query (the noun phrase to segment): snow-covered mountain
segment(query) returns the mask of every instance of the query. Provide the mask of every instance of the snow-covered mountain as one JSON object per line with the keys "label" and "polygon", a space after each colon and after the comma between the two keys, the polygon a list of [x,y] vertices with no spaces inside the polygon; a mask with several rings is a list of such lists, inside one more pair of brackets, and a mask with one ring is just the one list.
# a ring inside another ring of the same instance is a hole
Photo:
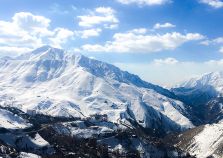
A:
{"label": "snow-covered mountain", "polygon": [[6,110],[2,109],[0,109],[0,128],[13,129],[21,129],[26,128],[31,126],[31,124],[30,124],[26,121],[20,117]]}
{"label": "snow-covered mountain", "polygon": [[[51,46],[45,46],[33,51],[14,58],[0,58],[0,156],[23,157],[53,156],[65,157],[74,154],[79,157],[83,156],[83,153],[91,157],[96,154],[111,153],[110,157],[118,157],[125,155],[136,157],[152,157],[156,158],[171,157],[190,157],[190,155],[194,155],[199,158],[211,156],[218,158],[222,156],[223,116],[223,98],[221,94],[222,80],[223,73],[213,73],[197,79],[193,79],[179,86],[174,88],[170,91],[159,86],[143,81],[137,76],[121,70],[113,65],[85,57],[85,56],[50,47]],[[195,127],[193,123],[204,124],[206,120],[214,124],[209,124]],[[183,131],[182,133],[174,133]]]}
{"label": "snow-covered mountain", "polygon": [[202,88],[208,85],[213,87],[217,92],[222,93],[223,93],[223,71],[219,71],[217,72],[213,72],[205,74],[200,77],[190,79],[190,80],[178,85],[177,87],[193,88],[194,87],[198,88]]}
{"label": "snow-covered mountain", "polygon": [[176,138],[177,140],[175,145],[185,151],[187,151],[192,155],[196,156],[198,158],[205,158],[209,157],[218,158],[222,158],[223,152],[223,121],[217,122],[219,123],[209,125],[201,126],[187,131],[182,134],[181,134]]}
{"label": "snow-covered mountain", "polygon": [[178,85],[171,89],[171,91],[175,93],[182,101],[191,106],[192,110],[193,113],[204,122],[210,123],[212,122],[216,122],[222,119],[223,113],[223,102],[222,98],[223,90],[223,72],[211,72],[213,73],[209,73],[197,78],[194,78],[179,85]]}
{"label": "snow-covered mountain", "polygon": [[161,129],[165,131],[176,131],[193,127],[193,123],[191,122],[185,106],[182,102],[178,101],[173,93],[163,88],[146,82],[142,80],[137,76],[129,73],[109,64],[88,58],[82,55],[69,53],[60,49],[53,48],[48,46],[45,46],[15,58],[2,58],[0,61],[0,106],[13,106],[18,108],[25,112],[29,112],[31,110],[35,110],[35,112],[53,116],[78,117],[87,117],[96,114],[106,114],[109,121],[118,123],[121,120],[130,120],[140,125],[145,128],[152,128]]}

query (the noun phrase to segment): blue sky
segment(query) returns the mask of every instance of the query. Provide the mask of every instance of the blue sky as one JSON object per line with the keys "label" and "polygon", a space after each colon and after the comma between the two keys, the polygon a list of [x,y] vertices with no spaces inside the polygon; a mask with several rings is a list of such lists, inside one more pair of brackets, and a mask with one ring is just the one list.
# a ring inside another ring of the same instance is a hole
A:
{"label": "blue sky", "polygon": [[137,74],[142,78],[148,81],[165,86],[170,86],[182,81],[202,74],[208,72],[222,70],[223,66],[223,1],[219,0],[68,0],[64,1],[60,0],[6,0],[0,0],[0,56],[6,56],[4,55],[15,56],[24,53],[46,44],[72,51],[78,52],[93,58],[114,64],[125,70]]}

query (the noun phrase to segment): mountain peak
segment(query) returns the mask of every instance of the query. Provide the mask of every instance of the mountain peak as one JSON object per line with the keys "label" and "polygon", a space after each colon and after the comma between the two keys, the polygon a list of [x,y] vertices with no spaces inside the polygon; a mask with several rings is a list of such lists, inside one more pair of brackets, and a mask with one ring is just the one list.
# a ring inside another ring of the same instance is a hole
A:
{"label": "mountain peak", "polygon": [[[23,110],[32,109],[38,110],[42,113],[57,116],[67,116],[68,114],[76,117],[87,116],[97,113],[108,115],[109,120],[116,121],[122,114],[131,116],[136,122],[141,123],[143,127],[156,128],[162,125],[165,125],[164,129],[167,131],[172,130],[178,130],[193,126],[186,114],[184,104],[175,100],[175,95],[169,91],[161,87],[142,80],[136,75],[121,70],[117,67],[107,63],[91,59],[82,55],[77,55],[60,49],[44,46],[33,51],[16,60],[11,60],[7,62],[2,62],[0,68],[0,77],[2,80],[2,87],[12,87],[4,89],[4,93],[13,97],[21,105]],[[64,111],[69,111],[69,113],[64,113]],[[127,105],[129,108],[127,111]],[[155,118],[150,117],[151,115]]]}
{"label": "mountain peak", "polygon": [[222,118],[222,107],[223,85],[223,73],[222,71],[219,71],[215,72],[207,73],[200,77],[192,79],[186,82],[175,88],[170,89],[178,96],[178,98],[181,100],[191,107],[193,115],[200,119],[203,123],[210,123],[215,122],[220,119]]}
{"label": "mountain peak", "polygon": [[15,58],[18,60],[40,60],[42,59],[47,60],[52,59],[57,60],[61,60],[63,57],[65,52],[64,51],[64,50],[47,45],[43,46],[32,51],[21,55]]}
{"label": "mountain peak", "polygon": [[46,51],[53,48],[54,47],[52,47],[49,45],[45,45],[43,46],[38,48],[32,51],[32,54],[38,54]]}
{"label": "mountain peak", "polygon": [[207,73],[199,77],[195,78],[193,78],[183,83],[176,87],[180,87],[191,88],[196,87],[211,86],[216,88],[219,87],[223,87],[223,71],[215,71],[217,72],[213,72]]}

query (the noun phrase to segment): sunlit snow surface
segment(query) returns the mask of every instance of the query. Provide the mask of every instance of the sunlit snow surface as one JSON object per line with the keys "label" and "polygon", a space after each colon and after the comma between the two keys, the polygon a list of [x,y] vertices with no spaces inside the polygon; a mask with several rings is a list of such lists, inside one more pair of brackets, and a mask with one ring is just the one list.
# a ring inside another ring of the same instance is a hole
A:
{"label": "sunlit snow surface", "polygon": [[0,127],[1,127],[9,129],[21,129],[26,128],[30,126],[32,125],[28,123],[25,120],[18,116],[13,114],[13,113],[10,112],[3,109],[0,109]]}
{"label": "sunlit snow surface", "polygon": [[21,152],[19,156],[19,158],[41,158],[41,156],[31,153]]}
{"label": "sunlit snow surface", "polygon": [[[159,89],[157,92],[157,86],[153,85],[141,80],[138,76],[133,75],[121,70],[114,66],[96,60],[90,59],[84,56],[70,53],[49,47],[43,47],[30,53],[18,57],[14,59],[4,59],[0,60],[0,106],[13,106],[17,107],[25,112],[30,109],[35,109],[37,112],[52,116],[83,117],[98,113],[108,115],[108,120],[116,123],[122,113],[124,117],[131,117],[145,127],[158,127],[158,124],[169,130],[176,128],[180,128],[184,129],[193,127],[193,125],[186,116],[186,111],[182,102],[169,98],[161,94],[165,90]],[[129,110],[126,116],[127,109]]]}
{"label": "sunlit snow surface", "polygon": [[195,136],[190,145],[188,148],[188,150],[191,154],[195,155],[199,158],[205,158],[211,155],[212,155],[217,158],[221,158],[217,155],[213,154],[218,147],[222,146],[223,138],[223,121],[220,122],[215,124],[205,126],[202,132]]}
{"label": "sunlit snow surface", "polygon": [[207,73],[200,77],[189,79],[191,80],[182,83],[176,86],[176,87],[193,88],[193,87],[200,88],[207,86],[210,86],[214,88],[217,92],[222,93],[223,87],[223,71],[219,71],[215,72]]}

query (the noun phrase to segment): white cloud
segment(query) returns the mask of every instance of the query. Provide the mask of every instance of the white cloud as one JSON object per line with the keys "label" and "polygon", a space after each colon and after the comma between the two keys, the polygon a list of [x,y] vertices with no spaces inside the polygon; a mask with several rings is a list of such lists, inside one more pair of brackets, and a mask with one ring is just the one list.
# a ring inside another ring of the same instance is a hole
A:
{"label": "white cloud", "polygon": [[171,0],[115,0],[123,4],[136,4],[140,6],[145,5],[151,6],[152,5],[160,5],[171,2]]}
{"label": "white cloud", "polygon": [[42,42],[40,38],[39,40],[36,36],[37,35],[33,35],[33,32],[30,32],[21,28],[13,22],[0,21],[0,45],[16,46],[25,47],[29,46],[32,47],[35,45],[39,46]]}
{"label": "white cloud", "polygon": [[75,53],[73,52],[80,54],[81,52],[82,51],[78,48],[74,47],[67,50],[67,51],[71,53]]}
{"label": "white cloud", "polygon": [[107,15],[111,15],[115,13],[115,12],[112,8],[108,7],[99,7],[95,9],[95,12]]}
{"label": "white cloud", "polygon": [[222,8],[223,6],[223,2],[220,0],[200,0],[200,2],[208,5],[214,8],[219,9],[217,8]]}
{"label": "white cloud", "polygon": [[212,43],[211,42],[210,40],[203,40],[205,41],[201,41],[200,44],[203,45],[208,46]]}
{"label": "white cloud", "polygon": [[179,61],[178,60],[174,58],[168,57],[169,58],[161,59],[154,59],[153,63],[154,61],[154,64],[160,65],[164,65],[162,64],[167,65],[173,65],[178,63]]}
{"label": "white cloud", "polygon": [[16,13],[12,18],[12,22],[4,21],[0,21],[0,43],[1,45],[17,47],[29,47],[40,46],[42,43],[42,39],[38,37],[40,34],[45,36],[45,34],[49,31],[43,32],[43,30],[48,30],[47,27],[49,26],[50,20],[44,17],[40,16],[35,16],[30,13],[22,12],[18,13]]}
{"label": "white cloud", "polygon": [[220,46],[219,52],[222,53],[223,53],[223,45],[222,47],[223,41],[223,37],[219,37],[211,40],[208,39],[200,42],[200,44],[208,46],[211,45],[215,45]]}
{"label": "white cloud", "polygon": [[51,42],[50,41],[50,45],[52,45],[52,46],[60,48],[62,44],[66,43],[68,39],[73,37],[74,34],[75,33],[67,29],[63,28],[56,28],[54,31],[54,36],[49,38]]}
{"label": "white cloud", "polygon": [[197,33],[191,33],[183,34],[176,32],[169,33],[163,34],[154,34],[156,35],[150,34],[142,34],[134,33],[130,31],[131,32],[123,33],[118,33],[114,34],[113,39],[113,41],[107,41],[104,45],[96,44],[87,44],[82,46],[83,51],[96,52],[107,52],[128,53],[146,53],[157,52],[165,50],[173,50],[178,47],[187,42],[192,41],[200,40],[204,38],[201,34]]}
{"label": "white cloud", "polygon": [[223,37],[219,37],[211,40],[207,39],[205,40],[200,42],[200,44],[206,45],[215,44],[223,44]]}
{"label": "white cloud", "polygon": [[112,29],[110,30],[118,28],[119,24],[118,26],[118,23],[114,24],[106,24],[102,25],[105,27],[103,28],[110,29]]}
{"label": "white cloud", "polygon": [[81,36],[79,37],[86,39],[90,37],[95,37],[99,36],[102,30],[99,28],[91,28],[93,29],[88,29],[80,31],[77,31],[75,32],[77,36]]}
{"label": "white cloud", "polygon": [[145,28],[138,28],[136,29],[131,30],[128,32],[138,34],[143,34],[147,33],[148,30]]}
{"label": "white cloud", "polygon": [[213,42],[219,44],[223,44],[223,37],[219,37],[215,39],[214,38]]}
{"label": "white cloud", "polygon": [[115,15],[115,11],[112,8],[108,7],[99,7],[92,11],[87,15],[78,16],[79,22],[79,26],[86,27],[93,27],[97,25],[103,25],[107,28],[114,28],[114,26],[117,27],[117,25],[119,22],[119,21]]}
{"label": "white cloud", "polygon": [[2,56],[12,56],[21,54],[25,52],[31,51],[32,49],[24,47],[19,47],[5,46],[0,46],[0,51]]}
{"label": "white cloud", "polygon": [[167,22],[167,23],[162,24],[158,23],[155,24],[153,28],[155,29],[166,28],[172,28],[176,27],[176,26],[172,24]]}
{"label": "white cloud", "polygon": [[42,16],[37,16],[27,12],[19,12],[14,15],[11,22],[7,21],[0,21],[0,37],[9,37],[7,38],[13,37],[17,37],[21,38],[22,37],[26,39],[33,38],[28,36],[42,36],[51,35],[52,33],[52,32],[48,30],[48,28],[50,24],[50,19],[46,18]]}
{"label": "white cloud", "polygon": [[0,46],[1,54],[8,53],[11,51],[15,53],[13,54],[20,53],[24,50],[24,54],[27,50],[30,50],[36,48],[45,44],[47,44],[59,47],[63,44],[75,34],[71,31],[67,29],[63,28],[56,28],[52,30],[49,29],[51,20],[43,16],[35,15],[31,13],[27,12],[18,12],[20,13],[15,13],[15,15],[13,16],[11,21],[0,21]]}
{"label": "white cloud", "polygon": [[49,25],[51,21],[49,21],[51,20],[42,16],[40,16],[34,15],[28,12],[19,12],[14,15],[12,19],[14,24],[19,27],[24,29],[25,30],[32,30],[36,28],[47,28]]}

